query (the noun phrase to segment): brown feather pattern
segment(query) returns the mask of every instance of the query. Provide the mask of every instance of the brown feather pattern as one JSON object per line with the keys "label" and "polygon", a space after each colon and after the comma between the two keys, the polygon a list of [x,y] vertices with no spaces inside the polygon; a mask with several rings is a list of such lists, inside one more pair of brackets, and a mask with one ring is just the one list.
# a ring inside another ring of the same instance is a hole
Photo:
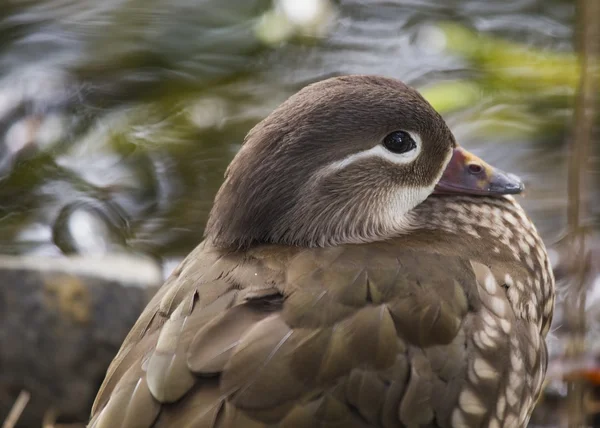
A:
{"label": "brown feather pattern", "polygon": [[453,245],[431,245],[431,232],[424,228],[421,232],[380,243],[309,249],[267,246],[236,253],[202,244],[184,261],[144,313],[113,364],[94,407],[93,428],[186,426],[193,427],[366,427],[521,426],[538,393],[547,358],[539,320],[518,317],[500,284],[505,275],[492,272],[495,264],[512,264],[504,250],[495,259],[468,240],[445,236]]}

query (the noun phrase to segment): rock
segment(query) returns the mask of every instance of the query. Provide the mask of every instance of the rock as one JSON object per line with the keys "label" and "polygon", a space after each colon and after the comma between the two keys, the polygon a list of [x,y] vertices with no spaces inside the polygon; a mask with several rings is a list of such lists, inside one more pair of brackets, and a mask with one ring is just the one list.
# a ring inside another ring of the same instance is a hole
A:
{"label": "rock", "polygon": [[53,413],[60,422],[86,422],[92,402],[107,368],[129,330],[162,281],[161,269],[152,261],[134,256],[119,255],[99,258],[76,257],[58,259],[34,257],[0,257],[0,376],[0,422],[4,420],[21,391],[26,391],[32,395],[19,420],[18,427],[40,427],[45,415]]}

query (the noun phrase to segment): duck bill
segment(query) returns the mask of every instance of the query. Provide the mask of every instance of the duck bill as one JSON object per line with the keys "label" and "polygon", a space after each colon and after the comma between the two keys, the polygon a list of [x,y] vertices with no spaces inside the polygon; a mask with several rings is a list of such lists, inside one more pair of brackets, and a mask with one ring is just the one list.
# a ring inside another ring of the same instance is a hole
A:
{"label": "duck bill", "polygon": [[491,166],[476,156],[461,147],[457,146],[453,151],[452,157],[434,190],[434,194],[455,194],[488,196],[514,194],[519,194],[524,190],[524,186],[521,180],[516,176],[497,169]]}

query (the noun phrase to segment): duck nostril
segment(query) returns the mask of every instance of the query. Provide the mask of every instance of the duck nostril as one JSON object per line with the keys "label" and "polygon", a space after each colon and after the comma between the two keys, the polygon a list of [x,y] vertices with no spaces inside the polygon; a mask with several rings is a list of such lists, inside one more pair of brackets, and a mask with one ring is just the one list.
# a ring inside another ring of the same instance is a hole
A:
{"label": "duck nostril", "polygon": [[469,173],[476,175],[481,174],[484,170],[484,168],[480,165],[476,163],[472,163],[468,165],[468,169]]}

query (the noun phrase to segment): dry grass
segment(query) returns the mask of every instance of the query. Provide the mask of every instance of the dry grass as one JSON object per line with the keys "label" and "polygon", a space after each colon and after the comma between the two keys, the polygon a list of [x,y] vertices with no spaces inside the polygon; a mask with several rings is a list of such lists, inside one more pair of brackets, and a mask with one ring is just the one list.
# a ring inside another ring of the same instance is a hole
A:
{"label": "dry grass", "polygon": [[[32,395],[28,391],[22,390],[13,405],[8,415],[2,424],[1,428],[14,428],[26,407]],[[46,412],[43,419],[42,428],[85,428],[85,424],[77,423],[57,423],[56,421],[57,413],[52,409]]]}
{"label": "dry grass", "polygon": [[[570,286],[573,291],[571,298],[567,298],[564,303],[564,310],[567,315],[567,321],[573,332],[567,345],[566,357],[576,359],[585,353],[586,321],[586,274],[589,270],[585,236],[587,223],[589,216],[589,199],[588,184],[589,159],[594,136],[594,126],[598,111],[598,95],[597,62],[600,51],[599,37],[600,31],[596,18],[600,12],[600,3],[596,0],[578,0],[578,46],[581,71],[579,90],[576,98],[572,144],[570,148],[568,184],[569,190],[568,220],[570,241],[575,263],[574,269],[575,275]],[[585,425],[587,415],[585,403],[588,392],[585,383],[578,380],[569,380],[567,385],[568,426],[573,428]]]}
{"label": "dry grass", "polygon": [[16,424],[28,403],[30,399],[31,395],[28,391],[22,390],[17,398],[5,420],[2,425],[2,428],[13,428]]}

